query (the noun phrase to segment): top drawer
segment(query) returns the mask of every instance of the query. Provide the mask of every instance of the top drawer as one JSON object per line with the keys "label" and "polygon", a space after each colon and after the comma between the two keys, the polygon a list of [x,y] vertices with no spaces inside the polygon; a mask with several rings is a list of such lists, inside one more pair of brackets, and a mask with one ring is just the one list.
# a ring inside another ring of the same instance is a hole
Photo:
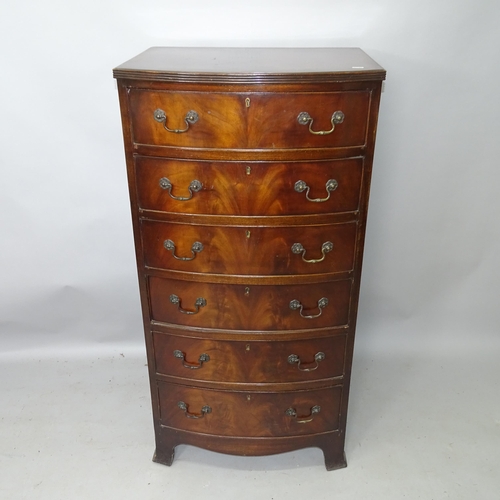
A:
{"label": "top drawer", "polygon": [[351,91],[320,93],[223,93],[152,91],[131,89],[129,96],[133,142],[143,144],[179,147],[202,148],[259,149],[321,148],[361,146],[365,144],[371,93],[367,91]]}

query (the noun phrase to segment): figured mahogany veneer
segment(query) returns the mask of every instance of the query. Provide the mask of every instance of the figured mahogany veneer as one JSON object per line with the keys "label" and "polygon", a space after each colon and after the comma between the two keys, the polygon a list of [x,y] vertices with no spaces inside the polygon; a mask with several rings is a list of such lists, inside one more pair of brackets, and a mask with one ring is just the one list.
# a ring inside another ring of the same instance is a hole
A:
{"label": "figured mahogany veneer", "polygon": [[[294,93],[279,94],[273,93],[210,93],[131,90],[129,97],[133,139],[135,143],[196,148],[203,148],[209,145],[213,148],[231,148],[238,149],[336,147],[365,145],[367,119],[371,96],[370,92]],[[343,127],[339,127],[337,133],[320,136],[303,133],[308,128],[298,122],[297,117],[302,111],[318,117],[314,122],[315,129],[331,129],[330,114],[324,114],[325,108],[334,111],[340,110],[348,117]],[[199,117],[190,134],[166,134],[152,119],[152,111],[158,108],[167,112],[167,127],[174,129],[185,129],[184,117],[188,111],[195,110]]]}
{"label": "figured mahogany veneer", "polygon": [[381,87],[386,72],[359,49],[281,49],[153,48],[113,70],[118,82],[151,390],[156,442],[155,461],[170,466],[178,443],[239,455],[266,455],[310,447],[321,447],[328,470],[346,466],[344,447],[348,399],[370,181]]}
{"label": "figured mahogany veneer", "polygon": [[[187,161],[136,156],[135,161],[138,203],[141,210],[175,213],[240,216],[302,215],[344,212],[354,212],[359,209],[363,164],[363,157],[340,160],[290,162],[286,163],[246,161],[242,162],[221,162]],[[335,179],[339,185],[326,203],[310,203],[303,192],[297,192],[294,188],[297,181],[302,180],[311,188],[309,197],[314,199],[327,197],[325,186],[329,179]],[[199,180],[202,185],[201,191],[194,193],[189,203],[181,203],[173,199],[160,185],[161,178],[168,178],[173,185],[172,196],[189,197],[188,187],[193,180]]]}
{"label": "figured mahogany veneer", "polygon": [[[357,226],[356,222],[351,222],[327,225],[278,227],[274,226],[222,226],[185,224],[147,220],[142,220],[141,227],[145,266],[154,268],[203,273],[243,274],[252,275],[331,273],[353,270]],[[305,251],[294,253],[295,244],[301,244]],[[174,250],[168,250],[165,245],[169,241],[174,244]],[[198,242],[203,246],[195,248],[193,252],[193,245]]]}
{"label": "figured mahogany veneer", "polygon": [[[149,280],[151,315],[153,321],[205,328],[223,328],[227,330],[290,330],[301,328],[317,328],[343,326],[348,325],[352,281],[348,279],[329,282],[295,285],[258,285],[246,286],[237,284],[211,283],[167,279],[151,276]],[[299,311],[289,308],[292,300],[297,300],[304,305],[303,316],[318,316],[310,319],[302,317]],[[203,298],[207,304],[199,308],[199,313],[193,314],[196,309],[195,305],[197,298]],[[325,297],[329,302],[322,310],[318,306],[318,301]],[[180,299],[179,305],[171,302],[170,298],[173,293]]]}
{"label": "figured mahogany veneer", "polygon": [[[156,374],[199,381],[262,384],[279,383],[285,379],[288,382],[302,382],[321,379],[342,378],[344,371],[344,353],[346,345],[346,337],[344,333],[327,338],[309,338],[302,340],[217,340],[212,337],[186,337],[170,331],[167,333],[153,332]],[[299,360],[291,363],[289,357],[294,354]],[[182,357],[173,355],[178,351],[182,352]]]}
{"label": "figured mahogany veneer", "polygon": [[[297,391],[275,392],[259,392],[222,391],[210,389],[202,389],[158,381],[158,388],[160,399],[160,414],[161,424],[172,428],[210,434],[243,437],[279,437],[292,435],[315,434],[321,432],[338,430],[342,386]],[[189,417],[177,405],[171,405],[171,401],[186,403]],[[297,412],[296,416],[285,414],[290,407]],[[205,406],[210,407],[210,413],[203,414],[201,410]],[[318,413],[311,413],[311,409],[316,406],[320,408]]]}

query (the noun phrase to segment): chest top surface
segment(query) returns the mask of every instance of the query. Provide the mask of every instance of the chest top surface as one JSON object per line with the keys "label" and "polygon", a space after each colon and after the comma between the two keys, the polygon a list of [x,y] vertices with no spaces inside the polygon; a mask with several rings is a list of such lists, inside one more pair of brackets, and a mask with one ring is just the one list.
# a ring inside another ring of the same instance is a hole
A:
{"label": "chest top surface", "polygon": [[153,47],[115,68],[113,72],[115,78],[167,81],[203,81],[212,82],[225,81],[247,83],[251,82],[270,83],[274,81],[293,82],[313,80],[320,81],[385,80],[385,70],[359,48],[233,48]]}

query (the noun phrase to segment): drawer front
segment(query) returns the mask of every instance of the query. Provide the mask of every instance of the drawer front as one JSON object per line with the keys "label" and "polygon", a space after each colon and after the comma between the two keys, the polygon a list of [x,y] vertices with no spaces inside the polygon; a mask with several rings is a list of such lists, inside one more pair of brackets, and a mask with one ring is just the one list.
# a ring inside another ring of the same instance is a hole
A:
{"label": "drawer front", "polygon": [[250,286],[173,280],[150,276],[149,281],[151,316],[154,321],[197,327],[233,330],[290,330],[342,326],[348,324],[351,286],[351,279],[323,283],[299,285],[254,285]]}
{"label": "drawer front", "polygon": [[129,94],[133,137],[134,142],[143,144],[199,148],[269,149],[342,147],[361,146],[365,144],[371,93],[369,91],[316,93],[217,93],[131,90]]}
{"label": "drawer front", "polygon": [[[371,93],[367,91],[353,92],[265,94],[257,94],[251,97],[251,104],[249,110],[248,147],[267,149],[346,147],[361,146],[365,144]],[[299,120],[299,115],[303,117],[307,114],[307,121]]]}
{"label": "drawer front", "polygon": [[209,434],[232,436],[259,437],[270,437],[311,434],[338,429],[342,387],[338,386],[306,391],[274,392],[234,392],[195,388],[162,382],[158,382],[160,405],[160,424],[173,428]]}
{"label": "drawer front", "polygon": [[172,269],[192,272],[255,275],[310,274],[316,273],[350,271],[353,267],[357,224],[353,222],[347,223],[313,226],[273,227],[245,227],[190,225],[142,220],[141,225],[142,237],[146,266],[155,268]]}
{"label": "drawer front", "polygon": [[[246,143],[245,104],[244,97],[238,94],[218,93],[170,92],[131,90],[129,96],[133,141],[142,144],[169,146],[208,148],[227,148],[242,147]],[[185,117],[191,111],[195,111],[199,117],[195,123],[186,122]],[[166,115],[165,121],[161,122],[154,118],[156,110],[162,110]],[[170,129],[185,130],[189,123],[188,131],[181,133],[174,133],[166,130],[165,125]]]}
{"label": "drawer front", "polygon": [[169,375],[195,380],[243,383],[266,383],[296,382],[329,378],[342,376],[344,369],[344,356],[346,341],[346,335],[339,335],[328,338],[288,341],[242,341],[214,340],[207,338],[196,338],[153,332],[156,368],[158,374]]}
{"label": "drawer front", "polygon": [[173,213],[252,216],[301,215],[358,211],[363,167],[363,158],[309,162],[276,163],[272,162],[209,162],[151,158],[139,156],[135,159],[138,201],[140,209]]}

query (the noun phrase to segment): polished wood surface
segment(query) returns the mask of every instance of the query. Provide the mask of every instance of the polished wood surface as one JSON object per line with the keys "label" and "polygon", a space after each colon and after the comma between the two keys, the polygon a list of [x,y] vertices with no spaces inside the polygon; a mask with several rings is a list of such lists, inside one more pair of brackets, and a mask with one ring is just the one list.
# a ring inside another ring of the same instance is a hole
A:
{"label": "polished wood surface", "polygon": [[[230,454],[265,455],[314,446],[323,450],[327,470],[345,467],[344,443],[365,230],[381,85],[386,72],[359,49],[235,49],[153,48],[113,70],[118,83],[147,354],[156,442],[154,461],[171,466],[176,445],[188,444]],[[313,120],[312,126],[299,124],[297,116],[306,111]],[[333,112],[342,111],[345,120],[331,128]],[[199,119],[187,126],[186,113],[194,109]],[[153,118],[157,108],[166,112],[165,124]],[[331,243],[332,251],[322,252],[324,243]],[[305,252],[291,249],[298,242]]]}
{"label": "polished wood surface", "polygon": [[153,47],[114,69],[114,77],[119,78],[151,81],[202,82],[245,82],[262,83],[299,81],[303,83],[332,82],[331,81],[381,80],[385,78],[385,70],[359,48],[247,48]]}
{"label": "polished wood surface", "polygon": [[[222,162],[182,161],[170,159],[141,157],[135,157],[135,164],[138,199],[139,207],[146,210],[193,214],[258,216],[319,214],[324,213],[353,212],[359,209],[363,162],[362,158],[329,161],[280,163],[276,162]],[[330,179],[337,180],[338,186],[326,202],[312,202],[307,199],[305,192],[297,192],[294,188],[296,181],[303,180],[310,188],[309,199],[322,199],[328,196],[325,186]],[[194,193],[189,201],[179,201],[172,198],[167,191],[161,188],[160,179],[167,177],[173,186],[171,194],[177,197],[189,197],[188,187],[193,180],[200,180],[203,189]]]}
{"label": "polished wood surface", "polygon": [[[176,377],[184,379],[220,382],[261,384],[287,382],[301,382],[342,377],[344,370],[344,353],[346,342],[346,336],[342,334],[327,338],[286,341],[225,340],[220,341],[209,338],[195,338],[157,332],[153,332],[156,369],[157,374]],[[301,362],[290,363],[288,359],[290,355],[296,355]],[[200,357],[207,353],[209,360],[200,364]],[[315,357],[319,353],[324,353],[324,359],[316,362]],[[180,350],[185,358],[176,358],[173,353]]]}
{"label": "polished wood surface", "polygon": [[[148,267],[200,273],[266,275],[333,273],[353,270],[357,226],[356,222],[326,225],[281,227],[269,226],[211,226],[142,220],[141,227],[145,265]],[[306,253],[295,254],[292,249],[295,243],[301,243]],[[165,248],[165,243],[168,239],[175,244],[175,251],[170,251]],[[203,244],[203,249],[197,253],[191,249],[196,242]],[[325,253],[322,248],[325,243],[332,243],[333,249]]]}
{"label": "polished wood surface", "polygon": [[315,447],[319,448],[324,452],[326,470],[334,470],[347,467],[347,463],[343,447],[345,436],[341,429],[313,434],[298,436],[255,438],[247,437],[243,438],[231,436],[205,434],[178,429],[174,429],[160,425],[157,432],[157,447],[152,461],[169,466],[173,464],[175,447],[180,444],[186,444],[205,448],[209,450],[233,455],[258,456],[288,452],[302,448]]}
{"label": "polished wood surface", "polygon": [[[348,279],[330,282],[296,285],[258,285],[248,286],[165,279],[151,276],[149,282],[151,313],[152,320],[159,322],[205,328],[224,328],[230,330],[292,330],[296,328],[317,328],[348,325],[352,281]],[[297,300],[304,305],[303,316],[317,316],[310,319],[302,317],[298,310],[292,310],[289,305],[292,300]],[[196,310],[195,303],[198,298],[206,299],[206,305],[199,308],[199,313],[193,314]],[[318,306],[318,301],[323,298],[328,299],[328,304],[322,311]],[[172,293],[180,298],[180,305],[173,304],[170,300]]]}
{"label": "polished wood surface", "polygon": [[[241,93],[136,91],[132,90],[129,94],[133,141],[137,143],[195,148],[202,148],[209,144],[214,148],[255,149],[264,148],[280,149],[295,148],[346,147],[365,145],[366,140],[366,130],[371,93],[367,91],[319,93]],[[332,129],[331,118],[334,112],[341,110],[345,116],[344,122],[335,125],[335,133],[320,135],[310,133],[308,125],[301,125],[297,119],[300,112],[307,112],[314,120],[312,131],[328,131]],[[186,129],[185,116],[191,110],[197,111],[199,119],[183,133],[173,133],[165,130],[164,124],[154,119],[154,112],[157,108],[166,112],[166,124],[169,129]]]}
{"label": "polished wood surface", "polygon": [[[300,391],[275,392],[235,391],[220,391],[160,382],[157,383],[160,396],[160,414],[161,424],[172,428],[198,432],[206,434],[247,437],[268,437],[301,435],[336,430],[339,424],[339,415],[342,386]],[[178,406],[179,400],[187,404],[189,417]],[[289,407],[297,411],[297,418],[289,416],[285,413]],[[313,406],[321,406],[320,413],[310,415]],[[203,416],[201,409],[207,405],[212,411]]]}

